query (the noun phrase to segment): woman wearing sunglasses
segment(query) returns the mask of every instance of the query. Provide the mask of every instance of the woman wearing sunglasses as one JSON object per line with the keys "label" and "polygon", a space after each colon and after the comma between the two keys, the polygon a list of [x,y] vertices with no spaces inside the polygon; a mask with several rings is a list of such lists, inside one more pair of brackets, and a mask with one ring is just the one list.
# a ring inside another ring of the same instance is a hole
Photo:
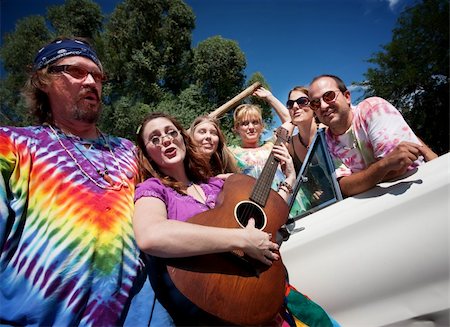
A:
{"label": "woman wearing sunglasses", "polygon": [[[253,94],[263,99],[278,112],[288,112],[290,119],[289,123],[284,123],[283,126],[288,129],[292,129],[297,126],[298,132],[290,140],[288,146],[288,150],[293,160],[296,172],[298,174],[314,137],[318,128],[316,121],[314,112],[309,105],[308,89],[303,86],[296,86],[288,92],[288,100],[285,106],[274,96],[267,90],[256,92]],[[322,197],[327,197],[323,190],[321,183],[326,183],[321,179],[325,176],[322,170],[317,168],[313,175],[308,176],[310,182],[300,189],[296,196],[296,200],[291,208],[290,215],[295,216],[305,211],[316,203],[321,201]]]}
{"label": "woman wearing sunglasses", "polygon": [[299,171],[318,128],[315,118],[314,112],[310,107],[310,103],[308,95],[308,89],[302,86],[296,86],[288,93],[288,100],[285,107],[289,110],[292,124],[297,127],[298,132],[291,140],[290,146],[288,148],[293,158],[295,167],[297,172]]}
{"label": "woman wearing sunglasses", "polygon": [[265,89],[257,90],[254,95],[266,101],[269,105],[273,107],[280,117],[283,123],[290,121],[298,129],[298,133],[292,137],[288,147],[289,152],[293,159],[296,172],[298,173],[314,136],[317,130],[317,124],[315,120],[314,111],[309,107],[308,89],[302,86],[296,86],[291,90],[289,91],[288,100],[285,107],[270,91]]}

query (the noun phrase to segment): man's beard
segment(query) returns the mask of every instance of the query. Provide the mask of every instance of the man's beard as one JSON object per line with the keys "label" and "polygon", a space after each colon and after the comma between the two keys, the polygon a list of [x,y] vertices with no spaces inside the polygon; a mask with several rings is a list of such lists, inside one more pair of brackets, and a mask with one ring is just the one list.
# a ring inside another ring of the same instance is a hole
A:
{"label": "man's beard", "polygon": [[92,123],[96,123],[99,119],[102,109],[102,104],[100,103],[97,105],[88,105],[84,104],[79,102],[75,105],[73,113],[73,118],[79,121],[92,124]]}

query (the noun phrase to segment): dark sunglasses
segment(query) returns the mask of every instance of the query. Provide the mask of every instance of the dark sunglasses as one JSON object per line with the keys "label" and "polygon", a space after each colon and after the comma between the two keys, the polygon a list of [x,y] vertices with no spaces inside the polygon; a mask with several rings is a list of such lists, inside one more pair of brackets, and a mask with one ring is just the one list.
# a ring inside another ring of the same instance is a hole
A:
{"label": "dark sunglasses", "polygon": [[294,103],[296,103],[300,106],[307,106],[310,102],[308,97],[303,97],[299,97],[299,98],[295,100],[288,100],[286,104],[287,109],[292,109],[294,105]]}
{"label": "dark sunglasses", "polygon": [[98,71],[89,71],[86,69],[79,66],[71,65],[56,65],[58,66],[53,66],[49,67],[48,72],[53,74],[55,73],[59,73],[64,72],[77,79],[86,79],[89,73],[97,83],[106,81],[106,77],[102,72]]}
{"label": "dark sunglasses", "polygon": [[[321,98],[310,100],[310,105],[311,109],[315,111],[321,108],[321,100],[319,99],[323,99],[324,102],[328,104],[333,103],[337,98],[337,97],[341,91],[339,90],[332,90],[325,92],[321,97]],[[337,91],[338,93],[335,92]]]}

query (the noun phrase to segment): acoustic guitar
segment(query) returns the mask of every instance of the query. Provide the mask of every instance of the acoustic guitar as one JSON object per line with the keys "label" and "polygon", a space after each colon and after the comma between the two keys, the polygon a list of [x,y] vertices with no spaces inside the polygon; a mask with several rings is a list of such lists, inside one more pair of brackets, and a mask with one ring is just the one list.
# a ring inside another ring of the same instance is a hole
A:
{"label": "acoustic guitar", "polygon": [[[238,325],[264,325],[272,321],[281,308],[284,299],[286,276],[285,270],[282,260],[274,261],[270,267],[237,251],[227,253],[222,253],[171,259],[167,260],[167,267],[170,278],[180,292],[198,307],[228,323]],[[216,202],[216,207],[188,219],[190,223],[226,228],[244,228],[250,218],[254,218],[256,227],[272,235],[272,241],[276,239],[277,232],[283,224],[287,221],[289,209],[285,201],[271,187],[274,176],[279,163],[271,153],[258,179],[242,174],[234,174],[226,180]],[[277,131],[277,144],[287,140],[290,134],[286,129],[282,128]]]}

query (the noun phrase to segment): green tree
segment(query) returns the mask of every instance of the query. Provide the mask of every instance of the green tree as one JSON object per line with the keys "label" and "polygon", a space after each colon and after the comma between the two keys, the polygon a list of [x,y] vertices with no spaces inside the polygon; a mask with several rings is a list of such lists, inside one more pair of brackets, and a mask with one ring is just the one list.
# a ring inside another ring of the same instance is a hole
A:
{"label": "green tree", "polygon": [[194,16],[192,10],[183,2],[179,0],[126,0],[116,7],[105,27],[104,63],[113,87],[110,96],[114,99],[125,94],[137,101],[141,101],[152,104],[159,101],[164,96],[164,92],[178,94],[183,88],[189,84],[189,65],[191,54],[191,33],[194,27]]}
{"label": "green tree", "polygon": [[66,0],[64,5],[50,6],[47,11],[47,16],[51,24],[55,31],[54,35],[77,36],[84,37],[89,39],[93,39],[97,36],[101,29],[103,24],[103,17],[100,6],[95,2],[88,0]]}
{"label": "green tree", "polygon": [[374,54],[369,61],[379,67],[369,69],[365,75],[367,79],[367,89],[365,96],[377,95],[386,98],[396,106],[419,137],[435,151],[440,154],[448,152],[449,148],[449,9],[449,0],[423,0],[415,6],[409,8],[401,14],[393,31],[393,37],[391,42],[383,47],[383,51]]}
{"label": "green tree", "polygon": [[0,50],[0,55],[2,59],[4,68],[7,73],[6,77],[1,81],[0,88],[1,104],[0,111],[1,123],[21,126],[30,124],[33,120],[28,114],[26,107],[21,97],[20,92],[27,78],[28,74],[31,68],[34,57],[38,50],[51,38],[51,34],[46,27],[44,18],[40,16],[30,16],[18,21],[14,32],[5,34],[3,44]]}
{"label": "green tree", "polygon": [[225,39],[220,36],[214,36],[200,42],[194,52],[193,68],[195,80],[200,86],[204,95],[212,103],[221,104],[227,101],[231,95],[235,95],[241,91],[245,81],[244,70],[246,66],[246,60],[236,41]]}
{"label": "green tree", "polygon": [[[244,89],[246,58],[235,41],[216,36],[203,41],[195,48],[191,48],[191,33],[195,26],[195,17],[192,9],[181,0],[125,0],[118,5],[109,17],[104,18],[98,5],[92,0],[66,0],[63,5],[49,7],[46,17],[36,16],[19,21],[14,32],[6,35],[0,53],[8,77],[0,82],[0,93],[2,100],[0,115],[3,124],[22,125],[29,124],[30,120],[25,111],[25,106],[19,92],[27,77],[26,67],[31,63],[38,49],[57,35],[82,36],[90,39],[100,58],[108,76],[108,82],[103,84],[103,112],[100,128],[105,131],[134,140],[136,128],[146,113],[154,111],[164,111],[177,117],[186,128],[198,116],[212,111],[239,93]],[[222,119],[222,125],[225,132],[233,140],[231,112]],[[264,117],[271,121],[271,112],[264,108]]]}

